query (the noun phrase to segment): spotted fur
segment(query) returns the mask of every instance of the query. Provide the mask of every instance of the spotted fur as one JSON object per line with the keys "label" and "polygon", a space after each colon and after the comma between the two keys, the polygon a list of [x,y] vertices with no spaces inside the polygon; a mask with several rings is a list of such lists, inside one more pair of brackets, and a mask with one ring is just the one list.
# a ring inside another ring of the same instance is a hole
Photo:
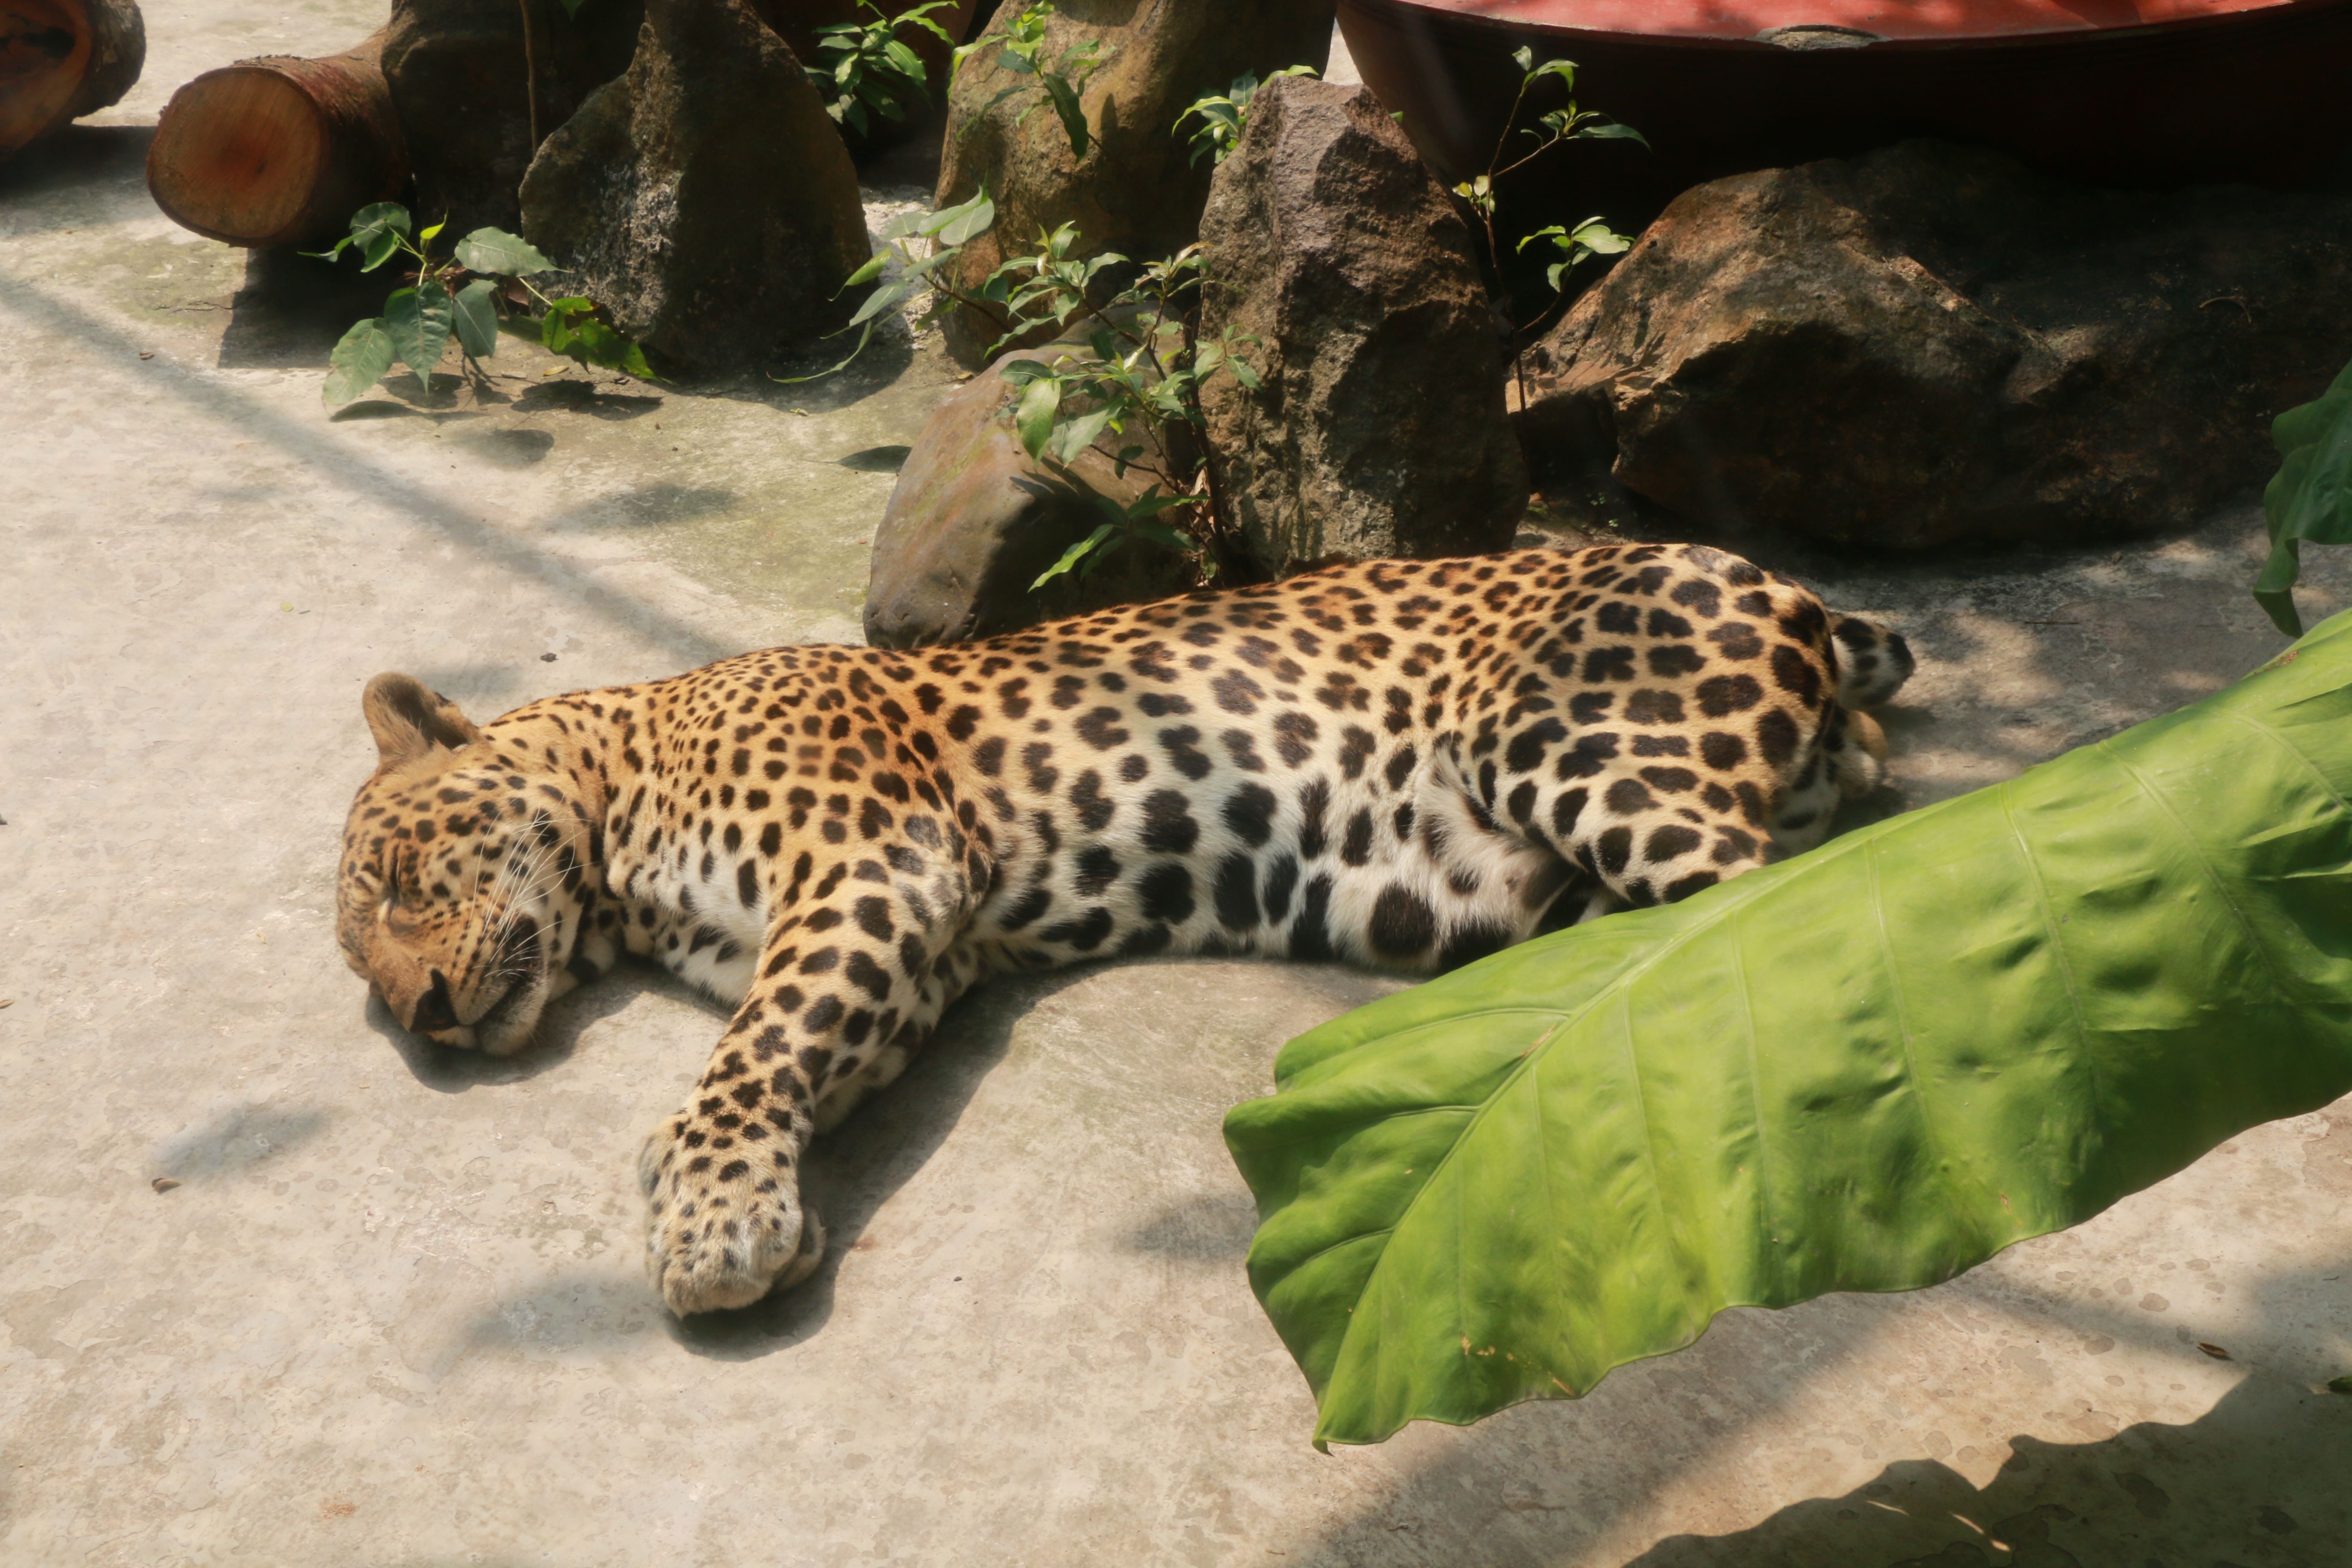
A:
{"label": "spotted fur", "polygon": [[1818,840],[1837,801],[1877,784],[1885,743],[1863,709],[1891,698],[1913,667],[1902,639],[1738,558],[1704,547],[1643,545],[1335,567],[1277,584],[1126,607],[979,643],[906,652],[831,647],[769,648],[668,679],[548,698],[480,728],[410,677],[378,676],[363,702],[381,762],[352,806],[341,864],[339,934],[347,958],[405,1026],[445,1043],[507,1053],[526,1042],[548,1000],[631,952],[653,958],[738,1008],[688,1103],[651,1135],[640,1159],[653,1279],[679,1313],[740,1305],[803,1277],[823,1256],[823,1228],[800,1200],[796,1167],[809,1140],[898,1074],[950,1002],[986,973],[1115,955],[1248,952],[1433,973],[1525,939],[1545,922],[1680,899]]}

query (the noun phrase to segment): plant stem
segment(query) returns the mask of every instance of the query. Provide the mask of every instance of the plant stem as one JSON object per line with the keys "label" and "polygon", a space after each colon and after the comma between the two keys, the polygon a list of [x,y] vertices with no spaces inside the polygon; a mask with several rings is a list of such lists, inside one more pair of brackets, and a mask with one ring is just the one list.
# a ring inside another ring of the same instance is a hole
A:
{"label": "plant stem", "polygon": [[521,26],[526,71],[525,86],[531,149],[535,154],[541,142],[536,89],[536,72],[530,10],[531,0],[518,0]]}

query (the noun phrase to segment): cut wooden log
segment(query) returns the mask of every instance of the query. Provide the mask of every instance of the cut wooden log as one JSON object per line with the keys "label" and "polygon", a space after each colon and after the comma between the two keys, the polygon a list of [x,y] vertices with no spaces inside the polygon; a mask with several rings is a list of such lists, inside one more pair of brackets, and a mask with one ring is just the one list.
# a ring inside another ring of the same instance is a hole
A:
{"label": "cut wooden log", "polygon": [[134,0],[0,0],[0,160],[42,135],[120,100],[138,80],[145,55],[143,19]]}
{"label": "cut wooden log", "polygon": [[356,209],[401,195],[410,176],[405,145],[380,61],[383,33],[343,54],[317,59],[277,56],[250,59],[205,73],[177,90],[163,111],[148,161],[148,186],[159,207],[175,222],[207,237],[250,248],[325,241],[341,234]]}

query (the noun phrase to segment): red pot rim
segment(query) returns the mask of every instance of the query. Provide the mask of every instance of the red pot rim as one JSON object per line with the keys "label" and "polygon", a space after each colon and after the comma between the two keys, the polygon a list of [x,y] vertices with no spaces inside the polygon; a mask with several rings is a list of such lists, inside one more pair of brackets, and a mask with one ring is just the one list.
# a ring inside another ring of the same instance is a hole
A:
{"label": "red pot rim", "polygon": [[1841,34],[1861,34],[1897,42],[1943,42],[2052,34],[2084,34],[2208,20],[2250,12],[2285,11],[2331,4],[2334,0],[1380,0],[1399,9],[1440,12],[1508,27],[1722,41],[1753,40],[1780,29],[1824,29],[1826,44]]}

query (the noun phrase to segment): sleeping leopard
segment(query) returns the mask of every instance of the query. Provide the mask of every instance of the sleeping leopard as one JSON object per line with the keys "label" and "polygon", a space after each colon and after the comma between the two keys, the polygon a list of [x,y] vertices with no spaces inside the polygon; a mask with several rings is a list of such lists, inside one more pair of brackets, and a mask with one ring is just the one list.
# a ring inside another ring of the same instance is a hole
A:
{"label": "sleeping leopard", "polygon": [[339,882],[338,937],[346,959],[407,1030],[498,1055],[523,1047],[551,1000],[631,953],[654,959],[736,1009],[688,1104],[650,1135],[639,1160],[653,1283],[678,1314],[741,1306],[808,1276],[824,1257],[824,1229],[798,1189],[807,1143],[900,1072],[957,995],[990,973],[1150,953],[1266,954],[1433,973],[1557,925],[1683,898],[1819,841],[1838,802],[1878,784],[1885,742],[1865,710],[1892,698],[1914,668],[1903,639],[1737,557],[1703,546],[1644,544],[1336,566],[1276,583],[1121,607],[984,641],[911,650],[793,646],[741,655],[672,679],[549,697],[481,726],[409,676],[376,676],[362,701],[380,759],[350,813]]}

